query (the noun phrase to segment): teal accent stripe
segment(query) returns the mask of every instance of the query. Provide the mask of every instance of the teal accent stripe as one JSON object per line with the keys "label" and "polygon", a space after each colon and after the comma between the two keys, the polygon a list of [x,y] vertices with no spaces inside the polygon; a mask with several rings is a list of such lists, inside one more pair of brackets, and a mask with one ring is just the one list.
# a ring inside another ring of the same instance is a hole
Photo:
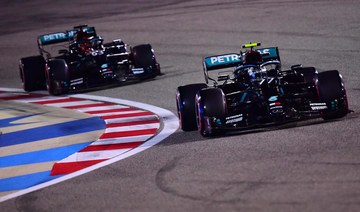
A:
{"label": "teal accent stripe", "polygon": [[242,104],[244,102],[247,95],[247,92],[243,93],[243,94],[240,101]]}

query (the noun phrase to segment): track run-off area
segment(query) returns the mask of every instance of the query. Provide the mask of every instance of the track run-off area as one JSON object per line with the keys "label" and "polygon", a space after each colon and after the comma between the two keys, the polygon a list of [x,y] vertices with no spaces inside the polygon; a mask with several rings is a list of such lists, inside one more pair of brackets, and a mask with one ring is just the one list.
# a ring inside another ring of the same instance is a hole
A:
{"label": "track run-off area", "polygon": [[105,166],[140,152],[156,144],[170,135],[178,129],[178,120],[171,112],[157,107],[141,103],[117,99],[85,95],[76,95],[57,97],[34,93],[25,93],[20,90],[0,88],[0,124],[1,128],[0,145],[1,150],[0,157],[0,202],[71,178]]}

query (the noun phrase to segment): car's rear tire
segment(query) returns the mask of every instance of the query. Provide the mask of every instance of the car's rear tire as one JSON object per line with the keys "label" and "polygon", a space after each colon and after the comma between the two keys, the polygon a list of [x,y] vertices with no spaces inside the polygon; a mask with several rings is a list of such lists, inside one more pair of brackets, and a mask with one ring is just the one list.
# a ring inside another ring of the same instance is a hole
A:
{"label": "car's rear tire", "polygon": [[158,75],[161,75],[160,65],[157,63],[155,55],[153,50],[150,44],[141,44],[143,45],[138,45],[133,47],[132,50],[132,60],[135,68],[144,68],[145,70],[146,71],[151,72],[151,76],[154,77]]}
{"label": "car's rear tire", "polygon": [[68,67],[66,61],[62,59],[52,59],[54,60],[50,60],[47,64],[46,75],[46,83],[48,92],[52,95],[60,95],[65,94],[69,92],[69,87],[70,85]]}
{"label": "car's rear tire", "polygon": [[22,58],[21,57],[19,67],[20,77],[22,81],[22,85],[24,90],[29,92],[31,91],[42,90],[46,88],[45,85],[45,62],[44,58],[40,55],[36,56],[34,56]]}
{"label": "car's rear tire", "polygon": [[327,109],[324,110],[322,116],[324,120],[335,119],[340,118],[346,116],[348,112],[348,104],[346,92],[342,78],[340,74],[337,70],[333,70],[329,71],[326,71],[318,74],[317,86],[319,97],[321,101],[326,103]]}
{"label": "car's rear tire", "polygon": [[225,96],[222,90],[218,88],[210,88],[208,89],[204,89],[199,91],[196,96],[196,112],[197,124],[198,130],[201,135],[205,137],[218,135],[222,133],[222,131],[214,128],[213,123],[210,119],[213,118],[221,118],[225,117],[226,113],[226,101]]}
{"label": "car's rear tire", "polygon": [[197,84],[192,84],[178,87],[177,90],[176,96],[177,110],[180,123],[180,126],[183,131],[192,131],[197,130],[197,126],[195,108],[195,97],[197,92],[202,89],[207,87],[207,85],[203,83],[199,83]]}

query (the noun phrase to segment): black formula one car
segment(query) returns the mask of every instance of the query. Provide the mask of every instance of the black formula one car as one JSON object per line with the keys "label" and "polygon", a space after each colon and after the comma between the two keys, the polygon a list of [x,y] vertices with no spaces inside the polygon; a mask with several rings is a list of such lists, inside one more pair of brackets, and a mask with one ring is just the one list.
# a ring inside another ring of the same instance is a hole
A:
{"label": "black formula one car", "polygon": [[[155,57],[154,52],[150,44],[144,44],[131,47],[124,43],[121,39],[115,40],[109,43],[103,43],[103,38],[97,35],[95,28],[83,25],[73,27],[70,31],[46,34],[38,36],[38,48],[41,55],[21,58],[19,68],[24,91],[31,91],[47,89],[50,94],[55,95],[59,95],[83,88],[94,87],[111,83],[117,83],[122,84],[130,80],[139,80],[153,78],[161,74],[160,70],[160,66]],[[48,47],[46,51],[44,47]]]}
{"label": "black formula one car", "polygon": [[[290,70],[282,70],[278,47],[254,49],[261,43],[249,43],[242,47],[247,49],[243,52],[206,57],[203,64],[206,83],[191,84],[178,87],[176,96],[178,113],[181,127],[183,131],[190,131],[198,129],[201,135],[206,136],[216,135],[231,129],[246,129],[284,123],[288,122],[321,117],[326,120],[344,117],[349,112],[346,92],[342,77],[336,69],[319,73],[314,67],[303,67],[299,65],[292,66]],[[235,67],[230,71],[217,71],[217,79],[213,78],[208,74],[214,70],[221,69]],[[209,80],[213,82],[213,86],[208,85]]]}

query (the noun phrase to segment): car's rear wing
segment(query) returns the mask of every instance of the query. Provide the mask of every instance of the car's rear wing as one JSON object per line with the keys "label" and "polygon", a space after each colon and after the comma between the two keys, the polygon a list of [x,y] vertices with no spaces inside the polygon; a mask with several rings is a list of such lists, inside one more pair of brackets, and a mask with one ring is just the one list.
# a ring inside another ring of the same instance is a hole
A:
{"label": "car's rear wing", "polygon": [[[233,67],[235,67],[243,64],[242,57],[242,52],[239,54],[235,53],[231,53],[220,55],[205,57],[203,61],[203,66],[205,78],[207,84],[209,79],[215,81],[215,80],[209,77],[208,71]],[[267,48],[256,49],[262,56],[263,62],[266,62],[276,60],[280,61],[279,50],[278,52],[278,47],[271,47]]]}
{"label": "car's rear wing", "polygon": [[[206,57],[204,58],[204,62],[203,64],[205,69],[209,71],[213,70],[226,68],[230,67],[234,67],[242,64],[242,55],[240,54],[234,53],[230,53],[228,54],[218,55]],[[262,55],[263,61],[264,62],[270,61],[273,60],[279,60],[280,62],[279,50],[278,52],[278,47],[270,47],[268,48],[263,48],[255,50],[257,51]]]}
{"label": "car's rear wing", "polygon": [[39,47],[42,46],[59,43],[65,42],[73,39],[76,33],[77,32],[81,29],[85,31],[91,36],[96,36],[96,31],[94,27],[90,27],[86,26],[86,27],[79,28],[81,27],[75,27],[72,30],[64,32],[58,32],[46,34],[38,36],[38,43]]}

